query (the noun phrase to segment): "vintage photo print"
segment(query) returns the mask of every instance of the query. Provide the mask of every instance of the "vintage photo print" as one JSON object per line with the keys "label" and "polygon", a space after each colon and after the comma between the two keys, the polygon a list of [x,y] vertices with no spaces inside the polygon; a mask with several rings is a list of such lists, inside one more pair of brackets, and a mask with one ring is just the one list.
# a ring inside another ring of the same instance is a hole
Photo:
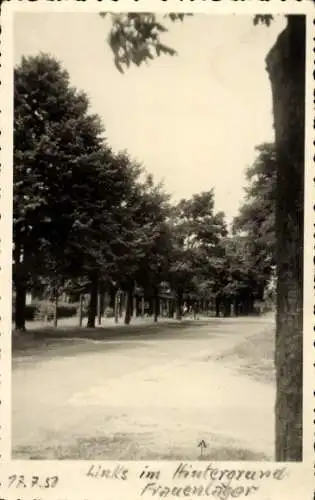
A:
{"label": "vintage photo print", "polygon": [[183,498],[210,497],[222,499],[255,497],[267,500],[310,498],[313,493],[312,365],[313,229],[312,37],[313,23],[310,2],[281,3],[274,0],[265,9],[259,3],[191,5],[161,2],[150,10],[140,2],[108,5],[94,2],[5,3],[2,10],[3,31],[1,154],[1,266],[2,440],[4,467],[3,487],[14,498],[22,491],[34,498],[100,498]]}

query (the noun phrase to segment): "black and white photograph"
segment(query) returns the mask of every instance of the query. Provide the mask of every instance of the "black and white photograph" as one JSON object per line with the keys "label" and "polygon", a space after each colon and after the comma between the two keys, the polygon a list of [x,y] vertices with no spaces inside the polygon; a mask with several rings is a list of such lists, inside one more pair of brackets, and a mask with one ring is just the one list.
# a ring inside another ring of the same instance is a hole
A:
{"label": "black and white photograph", "polygon": [[15,12],[13,20],[14,95],[13,156],[12,333],[12,421],[11,454],[13,460],[70,460],[302,462],[303,458],[303,280],[304,227],[306,15],[262,14],[213,15],[193,12]]}

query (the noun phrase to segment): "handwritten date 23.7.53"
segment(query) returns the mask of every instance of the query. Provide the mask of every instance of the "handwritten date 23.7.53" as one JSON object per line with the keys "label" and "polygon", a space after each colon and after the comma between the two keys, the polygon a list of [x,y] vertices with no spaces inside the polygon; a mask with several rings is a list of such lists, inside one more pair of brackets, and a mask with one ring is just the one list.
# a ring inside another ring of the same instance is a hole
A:
{"label": "handwritten date 23.7.53", "polygon": [[8,477],[8,487],[11,488],[54,488],[58,485],[59,477],[57,476],[44,476],[42,477],[33,475],[28,478],[26,476],[13,474]]}

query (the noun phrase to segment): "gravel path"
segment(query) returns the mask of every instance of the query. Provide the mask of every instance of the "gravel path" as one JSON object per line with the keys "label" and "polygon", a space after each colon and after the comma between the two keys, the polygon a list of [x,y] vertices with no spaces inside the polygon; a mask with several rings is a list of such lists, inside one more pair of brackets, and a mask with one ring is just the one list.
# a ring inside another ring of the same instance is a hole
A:
{"label": "gravel path", "polygon": [[233,318],[191,322],[177,326],[164,323],[151,329],[143,325],[141,334],[120,328],[115,335],[104,340],[78,339],[57,339],[16,352],[13,361],[13,422],[12,437],[14,458],[53,459],[198,459],[200,452],[198,444],[202,438],[207,444],[203,459],[230,460],[272,460],[274,443],[274,411],[275,389],[273,362],[274,328],[272,315],[258,318]]}

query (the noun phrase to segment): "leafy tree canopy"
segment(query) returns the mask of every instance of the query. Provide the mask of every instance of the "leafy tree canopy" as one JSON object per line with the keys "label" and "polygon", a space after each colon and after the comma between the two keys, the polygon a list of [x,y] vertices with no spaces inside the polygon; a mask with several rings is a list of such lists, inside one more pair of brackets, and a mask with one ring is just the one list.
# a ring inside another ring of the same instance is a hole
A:
{"label": "leafy tree canopy", "polygon": [[[165,22],[169,20],[173,22],[181,21],[190,14],[171,13],[163,16],[152,13],[138,13],[131,12],[127,13],[110,14],[112,22],[108,42],[114,56],[114,61],[118,70],[122,72],[133,64],[138,66],[162,55],[168,55],[173,56],[177,54],[176,50],[164,44],[162,40],[162,34],[168,31]],[[102,18],[108,16],[108,13],[101,13]]]}

